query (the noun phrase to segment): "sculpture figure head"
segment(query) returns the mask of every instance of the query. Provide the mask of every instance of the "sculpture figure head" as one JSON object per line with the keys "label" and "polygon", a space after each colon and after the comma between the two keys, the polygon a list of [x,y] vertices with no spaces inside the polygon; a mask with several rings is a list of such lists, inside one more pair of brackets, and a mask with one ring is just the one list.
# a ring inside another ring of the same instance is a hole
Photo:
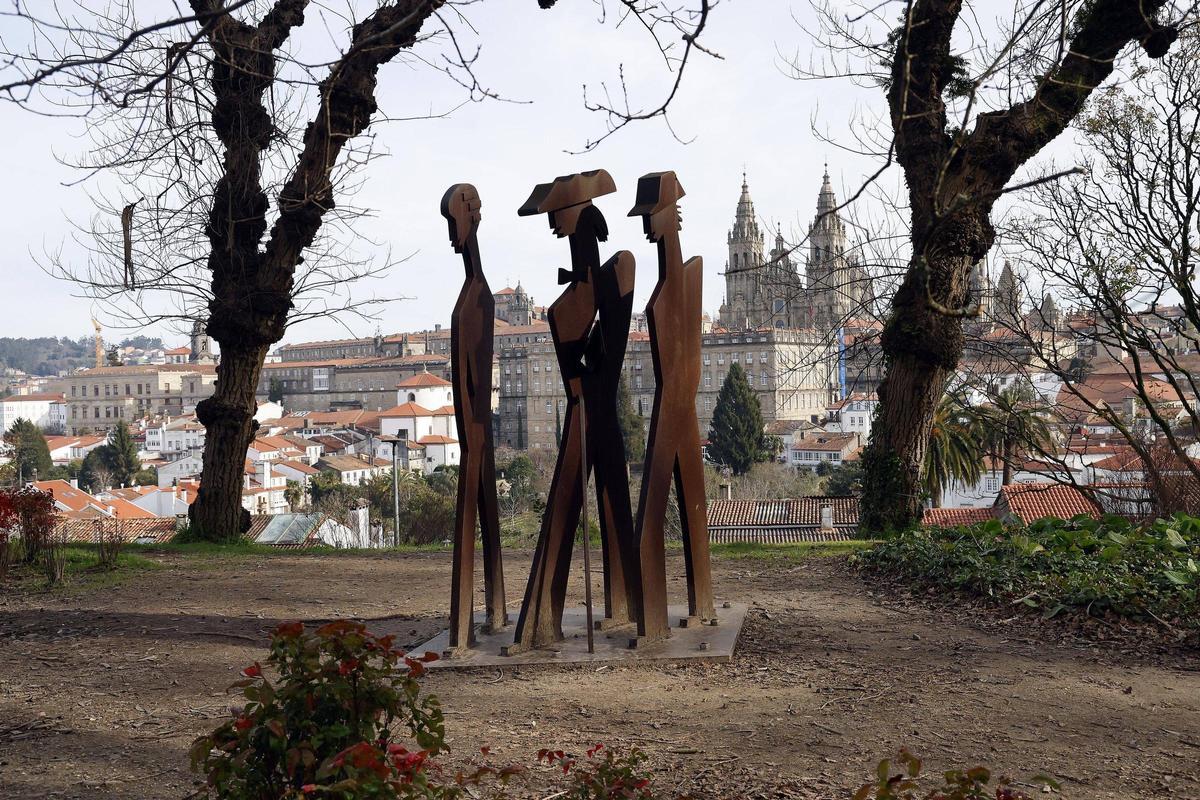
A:
{"label": "sculpture figure head", "polygon": [[[565,176],[561,176],[549,183],[537,185],[527,200],[517,211],[522,217],[545,212],[549,216],[550,226],[558,237],[569,236],[575,232],[583,211],[592,206],[593,199],[616,191],[615,183],[607,171],[602,169]],[[607,229],[602,224],[598,229],[600,240],[606,239]]]}
{"label": "sculpture figure head", "polygon": [[681,228],[681,216],[677,202],[686,194],[673,171],[648,174],[639,179],[637,190],[636,202],[628,216],[643,216],[644,231],[649,241],[658,242],[668,235],[677,233]]}
{"label": "sculpture figure head", "polygon": [[478,192],[472,184],[463,183],[451,186],[441,200],[441,213],[448,220],[449,238],[456,253],[462,253],[471,235],[475,233],[481,220],[481,202]]}

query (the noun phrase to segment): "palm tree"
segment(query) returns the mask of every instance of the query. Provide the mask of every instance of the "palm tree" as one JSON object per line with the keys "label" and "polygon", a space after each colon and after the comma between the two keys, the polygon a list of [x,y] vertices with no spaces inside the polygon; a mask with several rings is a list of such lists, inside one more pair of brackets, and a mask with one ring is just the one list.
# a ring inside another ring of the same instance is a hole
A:
{"label": "palm tree", "polygon": [[966,484],[974,484],[981,478],[984,452],[972,422],[970,412],[946,394],[935,412],[923,468],[923,483],[933,507],[940,507],[943,489],[954,480]]}
{"label": "palm tree", "polygon": [[1002,462],[1002,485],[1010,485],[1012,477],[1012,464],[1017,455],[1042,450],[1052,442],[1052,436],[1042,412],[1043,408],[1037,401],[1036,395],[1030,387],[1014,384],[991,394],[987,403],[971,410],[971,423],[977,437],[986,452],[999,458]]}

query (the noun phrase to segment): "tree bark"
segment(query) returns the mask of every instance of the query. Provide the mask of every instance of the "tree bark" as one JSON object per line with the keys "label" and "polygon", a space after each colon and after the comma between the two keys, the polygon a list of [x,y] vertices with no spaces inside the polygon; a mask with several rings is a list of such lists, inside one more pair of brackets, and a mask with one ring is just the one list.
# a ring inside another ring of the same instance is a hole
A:
{"label": "tree bark", "polygon": [[256,410],[255,391],[268,346],[238,346],[231,342],[222,351],[215,394],[197,404],[197,419],[206,429],[204,461],[201,483],[196,501],[189,509],[190,523],[200,536],[211,541],[236,541],[250,525],[250,513],[242,505],[243,469],[228,469],[229,464],[242,465],[258,424],[253,418]]}

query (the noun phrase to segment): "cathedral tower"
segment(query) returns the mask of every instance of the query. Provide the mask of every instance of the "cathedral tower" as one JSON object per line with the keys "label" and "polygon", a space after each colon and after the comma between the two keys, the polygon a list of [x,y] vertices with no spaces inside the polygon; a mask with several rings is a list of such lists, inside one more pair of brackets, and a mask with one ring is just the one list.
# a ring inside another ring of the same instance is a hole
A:
{"label": "cathedral tower", "polygon": [[850,251],[845,225],[836,209],[838,205],[827,168],[818,195],[817,212],[809,230],[809,257],[806,271],[809,307],[807,325],[820,329],[826,329],[840,324],[847,318],[861,315],[862,296],[867,283],[866,273]]}
{"label": "cathedral tower", "polygon": [[754,327],[762,323],[759,293],[759,275],[764,262],[764,239],[758,226],[753,203],[744,174],[735,216],[734,224],[727,237],[729,256],[725,271],[726,281],[726,299],[720,313],[721,324],[728,328]]}

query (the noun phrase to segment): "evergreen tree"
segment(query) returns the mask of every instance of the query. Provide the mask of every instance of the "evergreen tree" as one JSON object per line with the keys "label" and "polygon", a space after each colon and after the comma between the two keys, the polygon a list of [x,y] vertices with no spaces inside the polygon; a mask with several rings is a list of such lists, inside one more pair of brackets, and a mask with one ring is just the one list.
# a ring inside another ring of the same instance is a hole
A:
{"label": "evergreen tree", "polygon": [[114,346],[107,351],[107,366],[122,366],[123,364],[118,348]]}
{"label": "evergreen tree", "polygon": [[645,431],[643,418],[633,408],[632,398],[623,375],[618,382],[617,405],[617,412],[627,460],[629,463],[644,461],[646,449]]}
{"label": "evergreen tree", "polygon": [[4,434],[3,439],[17,474],[27,480],[34,480],[35,476],[43,479],[48,478],[53,468],[53,464],[46,441],[40,429],[30,420],[19,418],[13,424],[10,430]]}
{"label": "evergreen tree", "polygon": [[268,397],[268,401],[272,402],[283,403],[284,391],[282,382],[279,378],[272,377],[269,382]]}
{"label": "evergreen tree", "polygon": [[127,423],[123,420],[117,423],[110,438],[109,444],[99,449],[106,450],[104,457],[115,484],[128,486],[134,484],[134,478],[141,469],[141,463],[138,457],[138,448]]}
{"label": "evergreen tree", "polygon": [[741,367],[735,363],[730,368],[718,396],[709,437],[708,455],[715,461],[731,469],[735,475],[746,474],[754,463],[768,460],[769,454],[764,435],[764,424],[760,403],[756,394],[750,386]]}

